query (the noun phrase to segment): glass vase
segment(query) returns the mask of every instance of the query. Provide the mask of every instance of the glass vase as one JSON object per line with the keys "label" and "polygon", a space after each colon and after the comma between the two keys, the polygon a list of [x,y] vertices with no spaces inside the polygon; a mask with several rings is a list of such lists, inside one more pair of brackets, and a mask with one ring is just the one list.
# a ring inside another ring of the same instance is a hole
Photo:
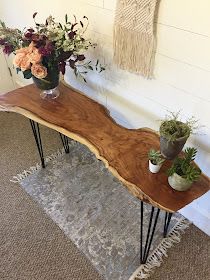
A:
{"label": "glass vase", "polygon": [[37,77],[33,76],[32,75],[33,81],[37,87],[41,90],[40,94],[41,98],[46,99],[53,99],[57,98],[60,94],[58,87],[59,83],[59,71],[58,67],[55,67],[48,69],[48,73],[46,77],[42,79],[38,79]]}

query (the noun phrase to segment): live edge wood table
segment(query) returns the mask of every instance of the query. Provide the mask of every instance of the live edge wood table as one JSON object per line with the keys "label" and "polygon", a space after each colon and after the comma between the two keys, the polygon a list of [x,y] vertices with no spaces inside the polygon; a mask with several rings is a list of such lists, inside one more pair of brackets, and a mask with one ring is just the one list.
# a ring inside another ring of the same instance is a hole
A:
{"label": "live edge wood table", "polygon": [[[185,192],[179,192],[172,189],[168,184],[166,172],[171,163],[166,161],[160,172],[154,175],[148,171],[148,159],[147,155],[150,148],[159,148],[159,137],[156,132],[148,128],[132,129],[128,129],[118,124],[111,118],[107,109],[98,103],[82,94],[75,91],[61,84],[59,89],[61,94],[56,100],[45,100],[41,99],[37,88],[33,85],[31,85],[12,91],[0,96],[0,111],[16,112],[29,118],[41,159],[42,165],[45,168],[41,138],[39,130],[39,124],[42,124],[59,132],[66,152],[68,153],[68,137],[73,139],[85,145],[94,153],[96,157],[104,162],[106,166],[112,173],[116,177],[123,183],[132,194],[141,200],[140,221],[141,225],[140,240],[140,253],[141,263],[145,263],[147,259],[158,219],[160,210],[165,211],[165,223],[163,231],[164,237],[166,237],[170,221],[172,214],[190,203],[195,199],[206,193],[210,188],[210,182],[208,177],[202,174],[200,180],[193,184],[192,188]],[[151,204],[151,211],[145,244],[143,244],[143,228],[144,202]]]}

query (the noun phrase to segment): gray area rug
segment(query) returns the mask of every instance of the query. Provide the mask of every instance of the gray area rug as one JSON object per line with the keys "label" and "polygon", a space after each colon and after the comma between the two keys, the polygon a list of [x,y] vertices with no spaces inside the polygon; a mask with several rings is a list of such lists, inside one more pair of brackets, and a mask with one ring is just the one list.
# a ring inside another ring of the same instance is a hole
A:
{"label": "gray area rug", "polygon": [[[146,265],[140,267],[140,201],[131,195],[123,185],[105,168],[104,164],[96,159],[94,155],[84,146],[74,141],[70,141],[70,154],[57,153],[47,159],[47,168],[41,169],[39,165],[33,167],[14,177],[14,182],[19,182],[25,190],[46,212],[51,218],[90,260],[98,271],[108,280],[119,280],[140,279],[148,277],[154,266],[159,266],[163,256],[172,245],[180,241],[180,236],[184,229],[188,226],[188,222],[179,215],[174,215],[171,222],[171,231],[168,238],[162,240],[162,236],[164,220],[164,213],[161,213],[155,234],[150,256]],[[144,217],[144,236],[146,236],[147,227],[151,206],[145,204]]]}

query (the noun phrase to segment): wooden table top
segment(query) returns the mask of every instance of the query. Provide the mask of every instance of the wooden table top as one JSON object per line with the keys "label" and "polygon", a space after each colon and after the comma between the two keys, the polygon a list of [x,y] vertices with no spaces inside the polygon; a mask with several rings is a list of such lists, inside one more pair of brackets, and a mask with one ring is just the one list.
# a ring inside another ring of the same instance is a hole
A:
{"label": "wooden table top", "polygon": [[61,84],[60,88],[61,95],[56,100],[44,100],[40,98],[39,92],[35,85],[31,85],[12,91],[0,96],[0,111],[10,111],[19,113],[31,119],[60,132],[69,137],[84,144],[95,154],[97,158],[103,161],[108,169],[124,184],[133,195],[159,208],[170,212],[174,212],[182,208],[207,192],[210,188],[210,179],[203,174],[199,180],[193,184],[192,188],[185,192],[179,192],[172,189],[168,184],[166,172],[171,163],[166,161],[158,174],[152,174],[148,169],[148,152],[150,148],[154,148],[159,149],[159,137],[156,132],[148,128],[134,129],[128,129],[116,123],[111,117],[108,110],[103,106],[84,95],[73,90]]}

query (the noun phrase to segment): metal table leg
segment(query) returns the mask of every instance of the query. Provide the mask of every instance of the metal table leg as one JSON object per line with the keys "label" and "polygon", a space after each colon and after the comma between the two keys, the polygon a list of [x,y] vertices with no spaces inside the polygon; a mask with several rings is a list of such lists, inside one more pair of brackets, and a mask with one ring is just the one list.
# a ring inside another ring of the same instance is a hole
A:
{"label": "metal table leg", "polygon": [[67,153],[68,154],[70,152],[69,147],[69,142],[68,137],[60,133],[59,132],[60,136],[64,149],[66,154]]}
{"label": "metal table leg", "polygon": [[171,218],[173,214],[173,213],[166,212],[165,214],[165,218],[164,227],[163,237],[166,238],[168,231],[169,226],[170,224]]}
{"label": "metal table leg", "polygon": [[42,167],[45,168],[45,164],[43,152],[42,143],[40,133],[39,124],[30,119],[30,122],[34,137],[38,150],[40,156],[41,162]]}
{"label": "metal table leg", "polygon": [[[140,211],[141,215],[140,228],[140,260],[141,264],[145,264],[149,255],[149,254],[153,239],[157,224],[160,212],[160,209],[153,206],[151,206],[151,210],[148,228],[147,230],[147,234],[145,240],[145,245],[143,245],[144,237],[143,238],[144,228],[144,203],[145,202],[141,201],[141,207]],[[170,223],[172,215],[172,213],[166,212],[165,215],[164,230],[163,234],[164,238],[167,236],[168,230]]]}
{"label": "metal table leg", "polygon": [[[152,205],[151,211],[148,229],[147,231],[146,242],[144,248],[143,247],[143,227],[144,207],[144,203],[145,202],[141,201],[141,221],[140,240],[140,258],[141,264],[145,264],[149,255],[149,253],[153,239],[157,223],[159,217],[160,209],[157,208],[156,213],[155,212],[155,209]],[[154,223],[153,220],[153,216],[154,218]],[[155,214],[154,216],[154,212]]]}
{"label": "metal table leg", "polygon": [[[36,122],[30,119],[30,122],[34,137],[38,150],[40,156],[41,162],[42,167],[45,168],[45,163],[43,151],[41,137],[40,133],[39,124]],[[68,153],[70,152],[69,147],[69,142],[68,137],[60,133],[59,133],[64,149],[66,153]]]}

